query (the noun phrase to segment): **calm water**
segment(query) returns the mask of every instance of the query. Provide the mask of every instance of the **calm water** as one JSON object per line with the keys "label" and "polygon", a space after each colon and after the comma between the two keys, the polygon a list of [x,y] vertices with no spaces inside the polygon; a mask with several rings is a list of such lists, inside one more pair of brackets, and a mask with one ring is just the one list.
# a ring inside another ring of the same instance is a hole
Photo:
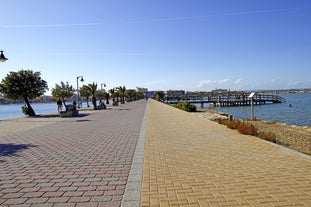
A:
{"label": "calm water", "polygon": [[[21,117],[25,116],[20,108],[25,105],[23,104],[12,104],[8,105],[0,105],[0,120],[3,120],[12,118]],[[38,103],[34,104],[31,104],[37,115],[42,114],[53,112],[57,112],[57,107],[56,103]]]}
{"label": "calm water", "polygon": [[[254,113],[256,117],[262,120],[273,121],[277,121],[286,123],[290,125],[307,126],[311,126],[311,93],[301,93],[297,94],[279,94],[286,99],[286,103],[276,104],[256,105],[254,107]],[[232,114],[235,119],[242,119],[251,118],[251,106],[242,106],[240,107],[208,107],[208,109],[219,111],[229,114]],[[293,107],[289,107],[290,103]]]}

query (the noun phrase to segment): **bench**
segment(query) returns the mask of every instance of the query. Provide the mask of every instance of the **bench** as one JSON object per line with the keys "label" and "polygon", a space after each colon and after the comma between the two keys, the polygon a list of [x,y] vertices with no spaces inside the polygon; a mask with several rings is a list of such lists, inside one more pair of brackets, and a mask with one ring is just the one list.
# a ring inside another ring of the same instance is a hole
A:
{"label": "bench", "polygon": [[99,110],[106,109],[106,105],[104,103],[100,103],[98,107],[97,105],[97,110]]}
{"label": "bench", "polygon": [[69,105],[64,106],[66,107],[66,111],[62,111],[60,112],[60,116],[61,118],[70,117],[78,116],[79,112],[76,108],[76,106],[71,104]]}

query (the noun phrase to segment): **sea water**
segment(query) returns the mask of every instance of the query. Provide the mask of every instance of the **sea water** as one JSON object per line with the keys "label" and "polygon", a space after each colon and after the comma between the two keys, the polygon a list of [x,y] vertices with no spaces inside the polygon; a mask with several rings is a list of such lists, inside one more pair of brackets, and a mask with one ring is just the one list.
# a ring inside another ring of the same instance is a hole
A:
{"label": "sea water", "polygon": [[[0,105],[0,120],[4,120],[12,118],[22,117],[25,116],[22,111],[22,106],[26,105],[21,103],[19,104],[10,104]],[[35,103],[31,104],[32,107],[37,115],[40,114],[44,114],[53,112],[57,112],[57,106],[56,102],[54,103]]]}
{"label": "sea water", "polygon": [[[290,125],[307,126],[311,126],[311,93],[295,93],[291,94],[277,94],[286,99],[286,103],[269,104],[261,105],[254,105],[254,116],[260,119],[273,122],[273,121],[282,122]],[[205,108],[233,115],[234,119],[251,119],[252,115],[251,106],[222,107],[216,107],[206,106]]]}
{"label": "sea water", "polygon": [[[24,103],[20,103],[18,104],[5,104],[1,105],[0,103],[0,120],[4,120],[14,118],[23,117],[25,116],[22,111],[22,106],[26,105]],[[31,103],[31,105],[37,115],[51,113],[57,113],[58,111],[57,103],[55,102],[51,102],[53,103]],[[87,107],[85,102],[84,104],[83,102],[82,107]],[[65,104],[71,104],[69,102]],[[92,106],[91,102],[89,105]],[[63,105],[63,109],[64,111],[64,107]]]}

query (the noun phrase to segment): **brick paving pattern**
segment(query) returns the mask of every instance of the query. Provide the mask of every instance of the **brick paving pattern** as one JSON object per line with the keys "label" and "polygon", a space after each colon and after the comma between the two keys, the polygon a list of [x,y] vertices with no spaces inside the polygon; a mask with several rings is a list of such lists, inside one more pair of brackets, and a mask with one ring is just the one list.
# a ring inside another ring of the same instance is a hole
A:
{"label": "brick paving pattern", "polygon": [[144,161],[143,182],[141,206],[164,207],[168,206],[172,207],[227,206],[311,206],[311,161],[310,156],[304,156],[279,146],[271,144],[253,137],[240,134],[214,122],[209,121],[160,103],[150,100],[148,107]]}
{"label": "brick paving pattern", "polygon": [[7,207],[23,206],[52,207],[64,206],[73,207],[127,206],[160,207],[170,206],[175,207],[190,206],[311,206],[311,156],[304,156],[279,146],[268,143],[253,137],[242,135],[223,126],[157,102],[150,100],[146,111],[146,101],[140,101],[100,111],[83,111],[79,117],[62,119],[56,116],[48,116],[5,121],[0,121],[0,206]]}
{"label": "brick paving pattern", "polygon": [[[79,117],[67,118],[62,119],[57,117],[25,118],[17,124],[12,120],[5,122],[1,120],[0,127],[12,127],[28,125],[27,127],[0,134],[0,206],[4,207],[25,206],[42,206],[46,207],[71,206],[78,207],[99,206],[120,207],[127,182],[146,107],[146,101],[140,101],[104,110],[94,112],[83,111]],[[45,122],[40,126],[35,126],[37,122]]]}

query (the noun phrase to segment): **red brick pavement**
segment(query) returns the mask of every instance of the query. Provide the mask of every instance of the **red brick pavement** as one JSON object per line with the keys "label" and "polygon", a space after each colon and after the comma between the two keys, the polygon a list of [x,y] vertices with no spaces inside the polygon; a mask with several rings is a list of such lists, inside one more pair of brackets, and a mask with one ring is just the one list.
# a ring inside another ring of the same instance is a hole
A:
{"label": "red brick pavement", "polygon": [[93,112],[83,111],[79,117],[62,119],[57,117],[41,118],[25,118],[24,122],[30,122],[34,119],[42,119],[42,122],[52,122],[37,127],[4,134],[0,134],[0,206],[44,206],[48,207],[69,206],[120,206],[127,182],[135,149],[143,119],[146,106],[146,101],[140,101],[123,105],[110,109]]}

